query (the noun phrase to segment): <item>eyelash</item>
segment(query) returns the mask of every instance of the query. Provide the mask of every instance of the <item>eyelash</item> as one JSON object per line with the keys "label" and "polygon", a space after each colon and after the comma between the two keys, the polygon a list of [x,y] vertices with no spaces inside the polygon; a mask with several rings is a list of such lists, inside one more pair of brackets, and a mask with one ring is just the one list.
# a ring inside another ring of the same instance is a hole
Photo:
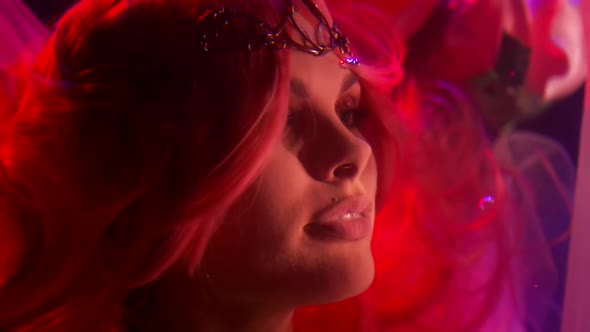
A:
{"label": "eyelash", "polygon": [[360,108],[351,108],[339,111],[338,115],[341,121],[346,127],[351,128],[358,128],[366,118],[368,116],[368,112],[364,108]]}
{"label": "eyelash", "polygon": [[[363,108],[357,107],[347,108],[342,110],[338,110],[337,113],[340,120],[347,128],[354,129],[359,127],[362,123],[369,115],[367,110]],[[287,126],[295,126],[297,122],[297,117],[304,111],[298,110],[290,110],[287,117]]]}

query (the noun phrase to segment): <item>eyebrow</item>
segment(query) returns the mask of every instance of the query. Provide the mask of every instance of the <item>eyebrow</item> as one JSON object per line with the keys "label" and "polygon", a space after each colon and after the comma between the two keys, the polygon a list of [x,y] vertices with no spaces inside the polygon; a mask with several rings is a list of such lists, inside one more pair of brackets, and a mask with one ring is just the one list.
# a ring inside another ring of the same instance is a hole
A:
{"label": "eyebrow", "polygon": [[292,78],[290,82],[290,92],[298,97],[303,98],[308,98],[310,94],[309,93],[305,85],[301,80],[296,78]]}
{"label": "eyebrow", "polygon": [[[292,78],[290,82],[290,92],[295,95],[301,98],[309,98],[310,94],[304,82],[297,78]],[[358,82],[358,76],[351,72],[344,80],[340,92],[344,92],[350,88],[356,83]]]}

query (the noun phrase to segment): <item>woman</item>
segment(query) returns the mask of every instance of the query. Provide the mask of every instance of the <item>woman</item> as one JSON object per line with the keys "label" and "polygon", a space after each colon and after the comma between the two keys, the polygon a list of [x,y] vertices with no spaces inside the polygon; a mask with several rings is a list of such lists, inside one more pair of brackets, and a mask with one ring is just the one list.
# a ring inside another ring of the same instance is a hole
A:
{"label": "woman", "polygon": [[419,110],[411,86],[397,86],[401,74],[394,41],[376,14],[361,7],[332,8],[340,30],[322,2],[270,0],[240,1],[84,0],[68,11],[35,61],[16,113],[11,120],[2,151],[2,239],[0,251],[13,253],[0,269],[0,331],[389,331],[425,331],[435,327],[461,331],[518,331],[518,310],[511,285],[511,244],[519,236],[507,233],[504,221],[511,209],[481,130],[464,105],[439,104]]}

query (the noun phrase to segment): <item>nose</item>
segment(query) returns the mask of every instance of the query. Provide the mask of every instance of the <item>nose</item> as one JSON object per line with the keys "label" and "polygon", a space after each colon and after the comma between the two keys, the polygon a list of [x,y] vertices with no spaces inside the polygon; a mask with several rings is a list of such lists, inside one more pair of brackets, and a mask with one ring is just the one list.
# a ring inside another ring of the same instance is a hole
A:
{"label": "nose", "polygon": [[332,172],[335,178],[343,179],[348,178],[352,178],[356,176],[359,172],[358,166],[356,164],[352,163],[346,163],[336,167],[334,171]]}
{"label": "nose", "polygon": [[372,155],[372,150],[370,146],[359,133],[347,127],[341,123],[339,119],[334,120],[330,119],[316,119],[315,128],[313,134],[299,153],[301,160],[311,176],[318,180],[327,182],[354,181],[363,173]]}

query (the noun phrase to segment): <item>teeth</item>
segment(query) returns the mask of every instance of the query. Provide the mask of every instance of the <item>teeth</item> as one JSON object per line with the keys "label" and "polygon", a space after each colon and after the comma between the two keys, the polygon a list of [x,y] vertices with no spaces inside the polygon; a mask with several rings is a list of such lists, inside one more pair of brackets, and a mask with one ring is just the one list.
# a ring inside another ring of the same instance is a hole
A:
{"label": "teeth", "polygon": [[360,218],[362,217],[361,213],[357,213],[349,212],[350,213],[346,213],[343,217],[343,219],[347,220]]}

